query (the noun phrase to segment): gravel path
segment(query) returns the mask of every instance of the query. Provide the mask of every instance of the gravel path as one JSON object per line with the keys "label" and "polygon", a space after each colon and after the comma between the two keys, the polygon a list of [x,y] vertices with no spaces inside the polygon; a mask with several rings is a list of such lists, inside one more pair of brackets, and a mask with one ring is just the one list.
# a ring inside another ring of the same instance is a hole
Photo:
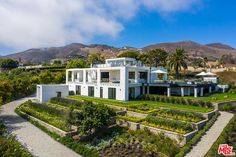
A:
{"label": "gravel path", "polygon": [[1,108],[0,118],[3,119],[9,131],[16,135],[17,139],[24,145],[25,145],[34,156],[43,157],[82,157],[70,149],[56,141],[39,129],[19,116],[14,112],[15,108],[27,100],[33,98],[25,98],[23,99],[17,100],[12,102],[5,105]]}
{"label": "gravel path", "polygon": [[206,133],[197,144],[197,145],[192,148],[192,150],[184,157],[204,157],[205,153],[206,154],[213,144],[217,139],[223,130],[225,126],[226,126],[233,116],[233,114],[225,112],[220,112],[221,115],[219,116],[217,120],[213,125]]}

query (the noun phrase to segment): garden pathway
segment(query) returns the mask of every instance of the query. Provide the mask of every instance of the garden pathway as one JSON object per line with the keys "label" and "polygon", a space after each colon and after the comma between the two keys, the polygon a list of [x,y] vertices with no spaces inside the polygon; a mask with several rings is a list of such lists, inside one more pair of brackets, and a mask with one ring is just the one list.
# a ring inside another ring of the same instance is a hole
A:
{"label": "garden pathway", "polygon": [[70,149],[56,141],[49,136],[45,133],[33,125],[29,122],[19,116],[14,112],[15,108],[19,106],[21,104],[29,99],[33,99],[33,97],[27,97],[29,98],[25,98],[18,100],[14,101],[2,106],[0,116],[1,119],[3,119],[9,131],[16,135],[17,139],[24,145],[25,145],[34,156],[43,157],[82,157]]}
{"label": "garden pathway", "polygon": [[197,144],[197,145],[192,148],[192,150],[184,157],[204,157],[205,153],[206,154],[213,144],[217,139],[220,135],[224,128],[233,117],[233,114],[226,112],[220,112],[221,114],[218,118],[216,122],[213,125],[206,133]]}

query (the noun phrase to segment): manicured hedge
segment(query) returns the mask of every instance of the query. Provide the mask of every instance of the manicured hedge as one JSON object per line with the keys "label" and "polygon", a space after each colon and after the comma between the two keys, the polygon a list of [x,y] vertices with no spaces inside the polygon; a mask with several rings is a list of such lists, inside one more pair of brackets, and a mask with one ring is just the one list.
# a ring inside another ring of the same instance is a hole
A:
{"label": "manicured hedge", "polygon": [[151,95],[148,94],[140,96],[140,99],[143,100],[148,100],[162,102],[167,103],[178,104],[189,105],[203,107],[209,108],[213,108],[213,104],[209,101],[194,100],[181,98],[173,97],[168,97],[156,95]]}
{"label": "manicured hedge", "polygon": [[51,103],[57,104],[68,107],[69,106],[73,106],[77,108],[80,108],[83,104],[83,102],[80,102],[76,100],[63,98],[57,97],[55,97],[51,99],[50,102]]}
{"label": "manicured hedge", "polygon": [[167,130],[183,134],[189,133],[189,132],[193,131],[193,129],[190,123],[177,121],[176,120],[172,120],[163,118],[159,118],[151,115],[148,115],[145,119],[145,121],[141,123],[151,126]]}
{"label": "manicured hedge", "polygon": [[161,109],[161,108],[151,114],[154,116],[158,116],[166,118],[170,118],[172,119],[185,121],[192,122],[198,122],[205,119],[202,114],[194,112],[182,111],[174,109]]}
{"label": "manicured hedge", "polygon": [[47,105],[41,104],[37,104],[30,101],[28,101],[19,106],[19,109],[27,114],[39,119],[47,123],[52,125],[65,131],[69,131],[70,129],[66,121],[66,115],[64,111],[61,111],[54,108],[48,107]]}

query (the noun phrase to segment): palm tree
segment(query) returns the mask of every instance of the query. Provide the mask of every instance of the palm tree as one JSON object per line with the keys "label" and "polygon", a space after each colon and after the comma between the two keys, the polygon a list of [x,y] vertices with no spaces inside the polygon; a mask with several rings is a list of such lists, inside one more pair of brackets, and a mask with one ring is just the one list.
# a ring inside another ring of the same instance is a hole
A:
{"label": "palm tree", "polygon": [[169,62],[168,64],[170,69],[174,69],[175,71],[176,80],[177,79],[179,79],[179,72],[182,68],[187,69],[187,60],[188,58],[184,49],[181,49],[177,48],[175,52],[176,53],[171,54],[169,57]]}
{"label": "palm tree", "polygon": [[166,66],[166,62],[168,57],[168,53],[163,49],[154,49],[147,52],[148,59],[151,64],[151,65],[156,67],[161,66],[165,67]]}
{"label": "palm tree", "polygon": [[208,58],[206,57],[204,57],[203,60],[204,69],[206,69],[207,64],[208,62]]}

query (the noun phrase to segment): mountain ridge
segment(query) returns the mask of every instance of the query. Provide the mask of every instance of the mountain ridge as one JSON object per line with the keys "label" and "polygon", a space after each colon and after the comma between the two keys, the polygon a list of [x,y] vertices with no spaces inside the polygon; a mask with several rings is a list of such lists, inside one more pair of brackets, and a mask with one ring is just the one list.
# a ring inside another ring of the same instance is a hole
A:
{"label": "mountain ridge", "polygon": [[88,45],[80,43],[72,43],[64,46],[56,47],[34,48],[29,49],[25,51],[20,52],[11,54],[4,56],[0,56],[0,58],[5,58],[20,59],[24,62],[31,62],[37,64],[37,63],[50,61],[50,60],[59,58],[68,59],[86,58],[89,54],[94,53],[102,53],[107,58],[115,57],[115,56],[122,51],[129,50],[148,51],[152,49],[158,48],[162,48],[171,53],[177,48],[184,48],[189,55],[195,57],[208,57],[213,60],[219,58],[225,54],[231,54],[236,57],[236,49],[228,45],[220,43],[212,43],[204,45],[190,40],[174,42],[168,42],[153,44],[148,45],[142,48],[137,48],[129,46],[125,46],[121,48],[116,47],[103,44],[92,44]]}

